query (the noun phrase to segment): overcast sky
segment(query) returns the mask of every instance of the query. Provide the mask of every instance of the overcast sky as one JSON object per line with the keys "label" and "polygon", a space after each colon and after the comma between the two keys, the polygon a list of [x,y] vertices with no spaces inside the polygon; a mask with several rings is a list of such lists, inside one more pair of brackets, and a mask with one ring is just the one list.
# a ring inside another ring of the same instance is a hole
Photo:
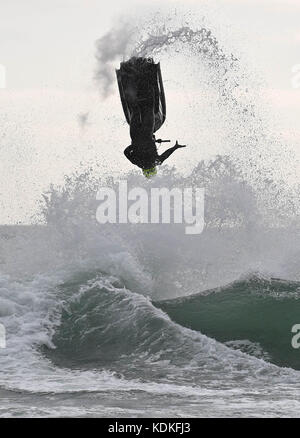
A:
{"label": "overcast sky", "polygon": [[8,86],[12,89],[22,89],[46,87],[60,87],[64,89],[71,87],[82,89],[82,77],[86,72],[91,73],[89,68],[93,65],[94,41],[107,31],[118,16],[126,16],[135,11],[139,16],[152,3],[153,8],[168,7],[172,10],[184,3],[190,10],[206,11],[218,22],[224,16],[224,27],[231,27],[235,35],[248,39],[245,49],[251,55],[256,57],[270,79],[274,81],[274,86],[289,89],[290,71],[292,65],[299,63],[300,29],[299,21],[300,11],[300,2],[296,0],[220,0],[216,1],[188,0],[180,2],[164,0],[160,1],[130,0],[53,0],[49,2],[38,0],[2,0],[0,21],[1,61],[7,68]]}
{"label": "overcast sky", "polygon": [[[216,1],[188,0],[179,2],[172,0],[111,0],[107,1],[99,0],[2,0],[0,20],[0,63],[6,69],[6,89],[0,89],[1,108],[0,179],[0,222],[5,223],[28,221],[35,208],[36,201],[51,182],[61,182],[64,175],[74,171],[81,163],[98,159],[106,168],[129,170],[132,166],[123,158],[122,147],[130,144],[127,129],[123,124],[117,133],[111,120],[114,116],[119,123],[123,118],[117,93],[103,102],[94,78],[96,66],[95,53],[95,41],[108,31],[122,17],[143,16],[160,10],[171,13],[184,11],[191,12],[195,21],[204,15],[223,45],[241,58],[243,64],[263,81],[263,91],[279,122],[279,126],[275,126],[288,140],[300,139],[299,117],[300,113],[300,84],[295,77],[298,64],[300,72],[300,0],[220,0]],[[169,129],[178,125],[176,117],[176,103],[181,90],[171,90],[167,98],[171,107]],[[216,153],[222,153],[222,148],[215,142],[213,147],[203,150],[204,159]],[[109,143],[112,135],[117,145],[114,151],[110,145],[107,153],[104,143]],[[78,123],[88,114],[85,132]],[[206,132],[207,141],[214,138],[215,132]],[[180,158],[174,157],[172,163],[180,167]],[[182,132],[177,131],[170,136],[176,139]]]}

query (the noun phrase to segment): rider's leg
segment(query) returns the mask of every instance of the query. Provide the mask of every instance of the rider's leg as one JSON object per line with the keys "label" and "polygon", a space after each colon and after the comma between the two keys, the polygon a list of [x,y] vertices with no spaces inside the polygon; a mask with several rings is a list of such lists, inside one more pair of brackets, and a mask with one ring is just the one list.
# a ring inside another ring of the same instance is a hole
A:
{"label": "rider's leg", "polygon": [[154,133],[155,119],[153,102],[151,104],[146,106],[144,109],[142,117],[143,122],[143,126],[142,128],[144,136],[152,139],[152,137]]}
{"label": "rider's leg", "polygon": [[148,138],[152,138],[154,131],[155,124],[154,103],[154,91],[153,89],[149,89],[147,99],[144,103],[142,110],[142,122],[143,128],[142,126],[144,136]]}
{"label": "rider's leg", "polygon": [[130,135],[133,142],[140,142],[142,138],[142,140],[151,140],[153,136],[155,124],[154,103],[154,93],[152,89],[148,95],[146,100],[142,101],[139,106],[137,105],[132,105],[132,116],[130,126]]}
{"label": "rider's leg", "polygon": [[132,108],[132,115],[130,125],[130,134],[132,142],[137,142],[140,136],[141,132],[141,126],[142,128],[141,122],[141,118],[140,111],[137,105]]}

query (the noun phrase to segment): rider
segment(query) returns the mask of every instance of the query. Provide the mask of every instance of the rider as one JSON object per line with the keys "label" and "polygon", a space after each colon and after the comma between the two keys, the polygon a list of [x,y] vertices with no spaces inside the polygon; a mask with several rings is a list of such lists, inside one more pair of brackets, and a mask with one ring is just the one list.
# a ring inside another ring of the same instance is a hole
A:
{"label": "rider", "polygon": [[145,177],[149,178],[157,173],[156,166],[162,164],[173,152],[179,148],[187,147],[184,145],[179,145],[177,140],[175,145],[167,150],[162,154],[158,155],[154,133],[155,118],[154,111],[154,99],[152,98],[144,103],[141,115],[141,109],[132,101],[132,108],[133,108],[130,126],[130,134],[132,142],[124,151],[125,157],[135,165],[141,168]]}

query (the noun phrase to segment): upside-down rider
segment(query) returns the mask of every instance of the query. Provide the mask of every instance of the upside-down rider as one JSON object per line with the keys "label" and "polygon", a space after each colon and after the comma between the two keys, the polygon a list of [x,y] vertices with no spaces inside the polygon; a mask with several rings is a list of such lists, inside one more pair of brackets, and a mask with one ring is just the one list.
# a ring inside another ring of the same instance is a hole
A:
{"label": "upside-down rider", "polygon": [[157,172],[156,166],[161,164],[176,150],[180,148],[186,147],[186,145],[181,145],[176,141],[175,145],[159,155],[157,151],[156,142],[160,144],[164,140],[156,140],[154,134],[155,117],[154,112],[154,99],[148,97],[147,102],[144,102],[141,115],[141,108],[134,106],[134,97],[131,102],[133,108],[132,117],[130,123],[130,134],[132,142],[124,151],[125,156],[135,165],[141,168],[145,177],[149,178],[155,175]]}

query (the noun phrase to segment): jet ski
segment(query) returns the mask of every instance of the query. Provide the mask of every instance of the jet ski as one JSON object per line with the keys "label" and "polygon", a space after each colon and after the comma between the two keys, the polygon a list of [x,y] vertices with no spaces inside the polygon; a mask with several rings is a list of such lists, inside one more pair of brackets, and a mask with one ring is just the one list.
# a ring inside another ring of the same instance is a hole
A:
{"label": "jet ski", "polygon": [[143,105],[154,105],[155,123],[154,133],[163,125],[166,118],[166,105],[165,96],[161,74],[160,63],[155,63],[152,58],[133,57],[125,62],[121,62],[120,67],[116,72],[120,96],[121,101],[126,121],[130,124],[133,112],[133,108],[139,108],[142,123],[143,115]]}

